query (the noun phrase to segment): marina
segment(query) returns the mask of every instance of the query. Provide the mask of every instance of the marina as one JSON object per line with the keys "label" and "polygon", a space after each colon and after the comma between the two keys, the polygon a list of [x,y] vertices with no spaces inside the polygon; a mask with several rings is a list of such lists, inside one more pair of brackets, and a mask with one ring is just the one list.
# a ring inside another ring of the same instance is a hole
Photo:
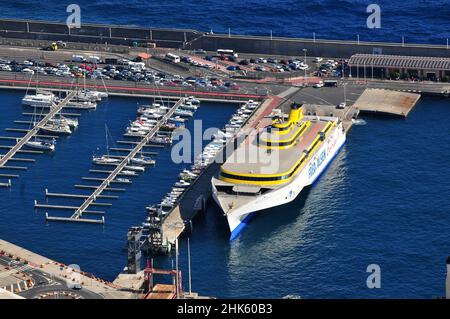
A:
{"label": "marina", "polygon": [[[54,276],[57,286],[64,283],[59,269],[71,269],[64,264],[78,263],[89,272],[82,277],[87,281],[95,273],[105,279],[65,292],[73,298],[167,299],[199,297],[191,291],[191,275],[196,289],[204,296],[281,298],[286,295],[313,298],[430,297],[430,293],[416,288],[429,284],[434,294],[442,276],[432,264],[444,254],[449,243],[445,235],[447,201],[448,181],[444,160],[448,155],[445,136],[448,113],[450,59],[445,47],[361,42],[288,39],[274,37],[226,35],[183,30],[91,25],[72,34],[60,33],[65,24],[0,20],[0,96],[3,102],[0,130],[8,133],[0,137],[0,234],[0,288],[25,297],[38,296],[32,281],[20,281],[6,268],[17,256],[18,264],[11,264],[20,276]],[[364,282],[353,282],[374,261],[392,272],[384,290],[368,292]],[[421,276],[406,267],[412,259]],[[167,275],[165,283],[152,282]],[[322,279],[340,284],[327,286]],[[97,33],[109,29],[109,37]]]}
{"label": "marina", "polygon": [[[46,152],[53,152],[55,149],[56,139],[63,135],[68,135],[72,134],[71,128],[78,128],[78,119],[74,119],[62,116],[61,112],[63,108],[67,108],[69,104],[77,95],[78,91],[66,92],[65,98],[61,99],[57,99],[53,93],[49,91],[42,91],[36,90],[36,95],[29,94],[22,98],[22,103],[24,107],[31,106],[35,107],[34,113],[22,113],[33,117],[31,121],[15,120],[15,124],[26,124],[30,129],[9,128],[5,128],[5,132],[20,133],[25,133],[23,137],[6,136],[2,136],[0,140],[9,140],[17,142],[12,146],[4,145],[0,146],[1,149],[7,149],[6,154],[0,155],[0,169],[11,170],[26,170],[26,167],[7,166],[7,162],[18,162],[35,163],[35,159],[13,157],[18,153],[27,154],[42,154]],[[43,115],[42,109],[47,106],[51,110]],[[11,182],[9,179],[8,183],[0,183],[5,187],[11,187]],[[42,110],[38,116],[37,109]],[[21,149],[25,147],[29,149]],[[6,175],[0,177],[8,177]]]}

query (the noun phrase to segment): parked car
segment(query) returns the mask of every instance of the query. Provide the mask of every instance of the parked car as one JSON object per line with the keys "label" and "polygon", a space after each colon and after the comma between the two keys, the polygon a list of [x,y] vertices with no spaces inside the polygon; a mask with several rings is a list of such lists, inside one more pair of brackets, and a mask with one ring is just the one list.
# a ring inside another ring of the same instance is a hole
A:
{"label": "parked car", "polygon": [[314,88],[320,88],[324,86],[324,85],[323,81],[321,81],[319,82],[315,84],[314,83]]}
{"label": "parked car", "polygon": [[346,103],[344,102],[340,103],[339,106],[338,104],[336,108],[339,109],[344,109],[346,107]]}
{"label": "parked car", "polygon": [[81,55],[73,55],[71,61],[74,62],[82,63],[86,61],[86,59]]}
{"label": "parked car", "polygon": [[32,69],[28,68],[24,68],[20,71],[23,73],[29,74],[30,75],[34,75],[35,73]]}
{"label": "parked car", "polygon": [[12,71],[11,66],[4,64],[0,64],[0,71]]}

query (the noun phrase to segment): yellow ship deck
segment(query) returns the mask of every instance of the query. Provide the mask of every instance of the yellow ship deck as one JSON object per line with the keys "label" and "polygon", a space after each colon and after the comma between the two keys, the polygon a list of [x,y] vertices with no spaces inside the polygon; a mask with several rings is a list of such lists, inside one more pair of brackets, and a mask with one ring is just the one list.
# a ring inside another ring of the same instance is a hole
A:
{"label": "yellow ship deck", "polygon": [[[259,135],[259,144],[256,137],[251,141],[244,142],[240,145],[221,168],[220,179],[225,182],[236,184],[240,184],[272,186],[287,183],[303,166],[307,159],[313,155],[322,141],[321,134],[329,133],[333,127],[333,122],[325,121],[302,121],[297,123],[291,128],[291,132],[283,135],[266,128]],[[286,147],[282,146],[272,147],[277,144],[287,143],[291,146]]]}

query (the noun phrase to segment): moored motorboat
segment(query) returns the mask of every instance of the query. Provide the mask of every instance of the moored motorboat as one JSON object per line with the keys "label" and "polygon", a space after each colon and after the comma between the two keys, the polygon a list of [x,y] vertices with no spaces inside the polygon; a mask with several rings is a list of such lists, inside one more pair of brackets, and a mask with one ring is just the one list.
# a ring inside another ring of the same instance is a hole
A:
{"label": "moored motorboat", "polygon": [[120,163],[121,161],[120,159],[108,157],[109,156],[102,155],[104,156],[93,156],[92,162],[97,165],[116,165]]}
{"label": "moored motorboat", "polygon": [[36,140],[29,141],[25,144],[27,147],[38,150],[49,151],[54,151],[55,149],[55,144],[56,144],[54,140],[44,140],[34,139]]}
{"label": "moored motorboat", "polygon": [[72,133],[72,132],[69,125],[65,124],[58,124],[49,122],[40,128],[40,129],[42,132],[59,135],[68,135]]}
{"label": "moored motorboat", "polygon": [[148,157],[141,156],[139,157],[135,157],[131,159],[131,161],[133,164],[144,165],[155,165],[156,161]]}

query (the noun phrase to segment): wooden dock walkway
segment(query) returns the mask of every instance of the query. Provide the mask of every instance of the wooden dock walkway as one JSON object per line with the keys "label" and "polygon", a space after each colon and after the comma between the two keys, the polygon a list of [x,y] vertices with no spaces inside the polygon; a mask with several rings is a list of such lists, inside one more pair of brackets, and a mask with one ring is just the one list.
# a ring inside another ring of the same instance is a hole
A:
{"label": "wooden dock walkway", "polygon": [[0,167],[4,167],[7,162],[12,160],[16,153],[28,142],[36,135],[43,126],[47,124],[48,121],[61,111],[64,106],[75,96],[76,92],[71,92],[65,99],[58,104],[55,104],[53,108],[49,112],[49,113],[38,122],[35,127],[28,131],[26,135],[18,140],[15,146],[14,146],[4,155],[0,159]]}
{"label": "wooden dock walkway", "polygon": [[[96,223],[104,223],[104,218],[100,220],[83,219],[83,215],[91,205],[95,205],[96,201],[103,192],[107,190],[112,190],[109,187],[111,183],[114,183],[121,172],[130,162],[150,141],[153,136],[158,132],[161,127],[173,114],[178,107],[185,101],[181,99],[175,103],[157,124],[153,128],[147,135],[143,137],[141,141],[135,143],[129,154],[124,157],[121,161],[107,177],[103,179],[102,183],[97,186],[92,186],[93,191],[75,211],[70,217],[60,217],[54,218],[47,215],[46,218],[49,221],[83,222]],[[89,185],[76,185],[79,187],[89,188]]]}

